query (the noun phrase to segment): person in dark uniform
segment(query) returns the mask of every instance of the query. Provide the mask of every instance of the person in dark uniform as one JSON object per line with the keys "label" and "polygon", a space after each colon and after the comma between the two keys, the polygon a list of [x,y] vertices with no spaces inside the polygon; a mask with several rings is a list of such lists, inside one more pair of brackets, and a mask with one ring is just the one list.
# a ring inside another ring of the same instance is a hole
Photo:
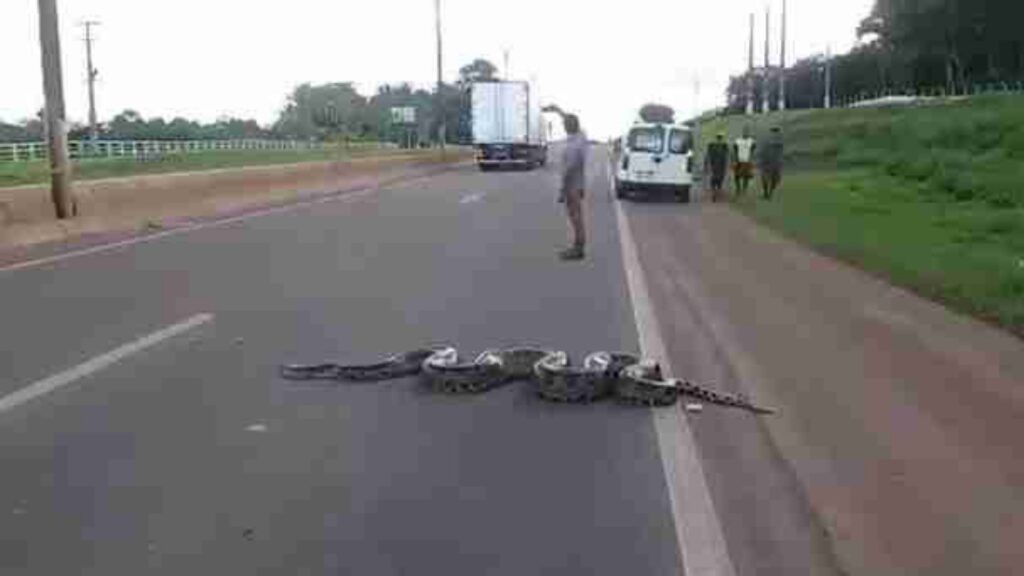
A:
{"label": "person in dark uniform", "polygon": [[708,144],[705,156],[705,172],[710,175],[710,184],[713,202],[718,202],[721,196],[728,167],[728,163],[730,154],[729,146],[726,141],[724,133],[718,133],[714,141]]}
{"label": "person in dark uniform", "polygon": [[782,133],[780,127],[774,126],[760,148],[759,159],[763,197],[767,200],[772,200],[777,189],[781,183],[782,177],[782,168],[784,152]]}

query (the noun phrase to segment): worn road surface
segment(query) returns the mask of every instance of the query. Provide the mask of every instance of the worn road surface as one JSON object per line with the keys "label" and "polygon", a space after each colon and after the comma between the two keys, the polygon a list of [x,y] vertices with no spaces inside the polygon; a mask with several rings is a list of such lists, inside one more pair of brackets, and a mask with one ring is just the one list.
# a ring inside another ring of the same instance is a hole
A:
{"label": "worn road surface", "polygon": [[[0,571],[4,574],[610,574],[1011,574],[1021,537],[1024,469],[1020,442],[1024,346],[1015,341],[779,239],[725,208],[611,201],[604,152],[597,149],[590,168],[588,208],[592,242],[586,263],[559,263],[554,251],[565,242],[564,221],[552,198],[557,170],[482,174],[468,168],[170,234],[151,241],[0,270]],[[566,349],[578,357],[592,350],[659,348],[677,375],[749,395],[781,410],[769,418],[707,406],[699,413],[624,408],[611,404],[581,407],[544,404],[518,384],[479,397],[453,398],[430,394],[411,380],[360,386],[295,385],[275,376],[280,362],[373,359],[389,352],[444,341],[464,350],[527,343]]]}

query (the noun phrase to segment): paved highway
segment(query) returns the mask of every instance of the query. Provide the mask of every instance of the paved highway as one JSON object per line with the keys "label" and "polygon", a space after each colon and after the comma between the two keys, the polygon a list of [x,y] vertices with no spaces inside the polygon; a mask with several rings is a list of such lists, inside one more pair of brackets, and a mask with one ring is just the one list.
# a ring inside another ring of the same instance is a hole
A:
{"label": "paved highway", "polygon": [[467,351],[528,341],[581,353],[597,349],[636,349],[636,338],[611,206],[595,204],[593,258],[580,265],[564,265],[554,257],[565,231],[552,199],[553,172],[481,175],[467,168],[440,176],[126,247],[0,273],[2,395],[64,379],[68,384],[0,412],[0,572],[7,574],[265,573],[270,574],[580,574],[675,574],[680,561],[665,476],[650,412],[613,406],[571,407],[542,404],[519,386],[472,398],[433,397],[408,381],[361,387],[295,386],[274,376],[279,362],[331,359],[361,360],[430,342],[454,342]]}
{"label": "paved highway", "polygon": [[[1021,373],[1020,344],[777,239],[725,208],[611,201],[605,151],[596,149],[589,170],[588,217],[592,242],[585,263],[562,263],[555,256],[566,240],[564,217],[553,199],[558,170],[480,174],[467,165],[435,176],[354,192],[159,237],[0,271],[0,573],[7,574],[570,574],[775,574],[920,573],[939,566],[988,568],[993,574],[1010,565],[1020,499],[1012,446],[990,442],[974,420],[953,410],[956,400],[924,385],[937,366],[967,370],[981,382],[971,402],[993,424],[1010,431],[1020,398],[1008,383]],[[433,395],[411,381],[356,386],[296,385],[275,376],[280,362],[371,359],[426,343],[452,343],[471,353],[487,347],[532,344],[566,349],[577,357],[597,349],[641,350],[659,356],[679,375],[751,395],[782,409],[769,419],[709,406],[700,414],[603,405],[580,407],[540,403],[520,384],[468,399]],[[971,447],[977,455],[972,473],[945,480],[928,470],[961,462]],[[949,343],[966,339],[980,343],[967,352]],[[913,476],[919,491],[912,493],[902,479]],[[967,495],[988,494],[979,508]]]}

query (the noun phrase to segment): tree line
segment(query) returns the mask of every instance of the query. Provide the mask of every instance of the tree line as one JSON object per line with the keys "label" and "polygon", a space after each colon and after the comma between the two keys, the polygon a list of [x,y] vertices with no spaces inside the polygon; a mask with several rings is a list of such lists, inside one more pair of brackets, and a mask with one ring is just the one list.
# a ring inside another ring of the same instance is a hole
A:
{"label": "tree line", "polygon": [[[380,86],[373,95],[363,96],[351,82],[338,82],[315,85],[306,83],[296,87],[289,95],[275,122],[263,127],[256,120],[225,117],[210,124],[179,117],[168,120],[160,117],[145,118],[136,110],[125,110],[99,126],[100,138],[107,140],[196,140],[219,139],[287,139],[329,141],[392,141],[402,143],[427,143],[436,141],[441,119],[445,120],[448,141],[468,142],[471,138],[469,87],[473,82],[495,81],[497,68],[486,60],[478,59],[462,67],[454,84],[442,83],[440,99],[434,91],[416,88],[407,83]],[[35,117],[13,124],[0,122],[0,142],[38,141],[45,138],[43,116],[41,110]],[[397,107],[411,107],[416,110],[415,121],[409,124],[395,122],[390,111]],[[74,122],[69,128],[70,139],[88,139],[89,126]]]}
{"label": "tree line", "polygon": [[[1018,89],[1024,81],[1024,37],[1019,27],[1024,20],[1024,3],[1020,0],[876,0],[873,10],[859,25],[857,31],[860,42],[850,52],[836,56],[829,63],[823,53],[801,60],[786,69],[787,108],[820,107],[824,101],[826,64],[832,67],[832,100],[839,102],[880,94],[893,93],[965,94],[978,87]],[[745,107],[748,88],[754,89],[756,107],[760,109],[764,90],[768,90],[771,106],[777,107],[780,70],[775,67],[765,75],[748,73],[731,78],[727,92],[727,108],[734,113]]]}

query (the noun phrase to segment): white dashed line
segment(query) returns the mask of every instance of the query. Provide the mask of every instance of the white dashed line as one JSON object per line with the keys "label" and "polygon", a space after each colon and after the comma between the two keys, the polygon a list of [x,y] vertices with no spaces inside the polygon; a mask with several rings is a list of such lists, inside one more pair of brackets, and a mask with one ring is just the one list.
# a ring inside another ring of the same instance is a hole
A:
{"label": "white dashed line", "polygon": [[34,399],[95,373],[124,359],[166,340],[186,332],[213,320],[213,314],[199,314],[174,325],[162,329],[96,357],[67,370],[38,381],[16,391],[0,399],[0,413],[6,412]]}

